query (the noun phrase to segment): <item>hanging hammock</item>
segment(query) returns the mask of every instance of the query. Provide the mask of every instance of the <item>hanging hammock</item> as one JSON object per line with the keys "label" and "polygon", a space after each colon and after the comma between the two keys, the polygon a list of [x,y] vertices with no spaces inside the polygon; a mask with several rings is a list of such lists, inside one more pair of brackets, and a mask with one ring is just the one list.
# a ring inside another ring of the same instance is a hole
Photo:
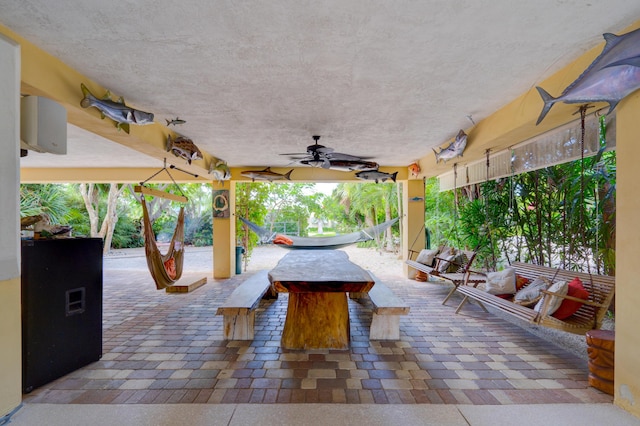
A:
{"label": "hanging hammock", "polygon": [[241,217],[240,220],[248,226],[253,231],[260,236],[262,243],[273,243],[287,249],[311,249],[315,250],[322,249],[336,249],[344,247],[360,242],[364,242],[372,240],[381,234],[388,228],[398,221],[398,217],[369,228],[348,234],[329,237],[303,237],[291,236],[274,233]]}
{"label": "hanging hammock", "polygon": [[[149,270],[158,290],[165,289],[174,285],[182,277],[184,258],[184,205],[188,200],[168,170],[165,157],[164,167],[134,188],[134,192],[142,194],[140,198],[143,211],[143,216],[145,247],[145,253]],[[158,248],[148,211],[144,194],[180,202],[182,203],[180,209],[175,228],[167,253],[163,255]],[[152,179],[163,171],[167,173],[173,183],[180,191],[181,195],[174,194],[145,187],[144,184]],[[192,173],[178,169],[185,173]],[[172,169],[177,167],[170,165]]]}
{"label": "hanging hammock", "polygon": [[173,285],[182,275],[184,255],[184,206],[181,206],[176,225],[167,253],[163,255],[157,246],[145,199],[141,196],[141,202],[143,210],[143,215],[145,246],[145,253],[149,270],[156,284],[158,290],[164,289]]}

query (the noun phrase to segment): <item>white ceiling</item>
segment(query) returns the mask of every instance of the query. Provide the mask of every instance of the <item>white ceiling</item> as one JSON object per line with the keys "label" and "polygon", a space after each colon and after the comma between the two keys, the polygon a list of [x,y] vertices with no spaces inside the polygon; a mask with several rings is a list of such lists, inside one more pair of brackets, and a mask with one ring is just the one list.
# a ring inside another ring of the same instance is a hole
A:
{"label": "white ceiling", "polygon": [[[200,149],[227,161],[232,166],[285,166],[290,160],[279,153],[304,151],[315,133],[322,136],[321,143],[340,152],[371,157],[383,166],[405,166],[448,142],[458,132],[485,118],[599,43],[604,32],[618,33],[640,18],[639,0],[584,1],[580,0],[421,0],[373,1],[331,0],[211,1],[195,0],[0,0],[0,23],[122,97],[130,105],[155,114],[158,123],[178,116],[188,122],[175,130],[192,139]],[[63,156],[32,154],[22,160],[23,167],[74,167],[78,165],[97,167],[157,166],[159,161],[98,138],[70,125],[69,155]]]}

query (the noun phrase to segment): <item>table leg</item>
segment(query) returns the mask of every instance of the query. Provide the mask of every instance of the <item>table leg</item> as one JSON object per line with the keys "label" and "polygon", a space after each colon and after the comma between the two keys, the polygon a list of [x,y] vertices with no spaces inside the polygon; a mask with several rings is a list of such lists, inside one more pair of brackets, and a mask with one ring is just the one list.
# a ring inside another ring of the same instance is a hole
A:
{"label": "table leg", "polygon": [[319,349],[323,348],[340,349],[349,349],[350,329],[347,294],[340,292],[333,293],[289,293],[288,308],[281,341],[283,347],[287,349]]}

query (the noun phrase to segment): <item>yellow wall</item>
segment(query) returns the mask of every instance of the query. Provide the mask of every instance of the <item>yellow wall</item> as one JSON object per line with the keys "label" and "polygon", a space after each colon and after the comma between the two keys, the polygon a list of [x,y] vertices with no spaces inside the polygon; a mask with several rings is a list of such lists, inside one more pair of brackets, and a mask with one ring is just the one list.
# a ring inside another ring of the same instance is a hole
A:
{"label": "yellow wall", "polygon": [[[424,212],[425,206],[425,202],[424,198],[425,192],[424,182],[421,178],[420,180],[412,180],[404,181],[403,192],[403,207],[404,215],[402,219],[402,229],[403,233],[402,238],[403,244],[403,259],[406,260],[409,256],[408,250],[414,250],[418,251],[425,246]],[[412,278],[415,276],[415,270],[407,265],[403,263],[404,272],[407,277]]]}
{"label": "yellow wall", "polygon": [[21,348],[20,277],[6,281],[0,281],[0,334],[1,338],[0,347],[0,418],[10,412],[21,403]]}
{"label": "yellow wall", "polygon": [[235,184],[228,181],[221,183],[213,183],[213,190],[229,190],[229,202],[230,218],[213,218],[213,272],[214,278],[219,279],[229,278],[235,274],[235,213]]}
{"label": "yellow wall", "polygon": [[617,217],[616,268],[616,321],[615,364],[615,403],[636,416],[640,416],[640,333],[637,326],[640,322],[640,274],[637,266],[640,249],[640,227],[638,223],[638,214],[640,210],[640,200],[638,189],[640,178],[640,168],[637,163],[640,158],[640,91],[622,101],[617,111],[617,190],[616,213]]}

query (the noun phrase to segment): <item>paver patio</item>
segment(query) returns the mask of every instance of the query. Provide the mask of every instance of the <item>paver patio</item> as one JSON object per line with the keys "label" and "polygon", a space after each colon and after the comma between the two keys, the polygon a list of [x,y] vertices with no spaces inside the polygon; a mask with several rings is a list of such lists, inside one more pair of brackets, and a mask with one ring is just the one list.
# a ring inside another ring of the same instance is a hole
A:
{"label": "paver patio", "polygon": [[163,403],[286,403],[469,404],[480,405],[562,403],[612,403],[612,397],[588,386],[586,360],[513,324],[470,305],[459,315],[454,314],[455,300],[447,307],[440,304],[449,289],[445,286],[406,279],[395,273],[374,272],[411,306],[410,314],[401,318],[401,339],[397,341],[369,341],[370,306],[349,300],[352,346],[349,350],[292,351],[280,349],[280,339],[287,306],[287,294],[281,294],[278,300],[262,300],[256,319],[256,335],[254,341],[226,341],[222,339],[222,318],[215,315],[217,307],[250,272],[225,280],[212,280],[192,293],[168,293],[156,290],[147,270],[134,268],[122,269],[106,266],[104,273],[104,343],[102,359],[25,395],[25,403],[50,403],[154,404]]}

